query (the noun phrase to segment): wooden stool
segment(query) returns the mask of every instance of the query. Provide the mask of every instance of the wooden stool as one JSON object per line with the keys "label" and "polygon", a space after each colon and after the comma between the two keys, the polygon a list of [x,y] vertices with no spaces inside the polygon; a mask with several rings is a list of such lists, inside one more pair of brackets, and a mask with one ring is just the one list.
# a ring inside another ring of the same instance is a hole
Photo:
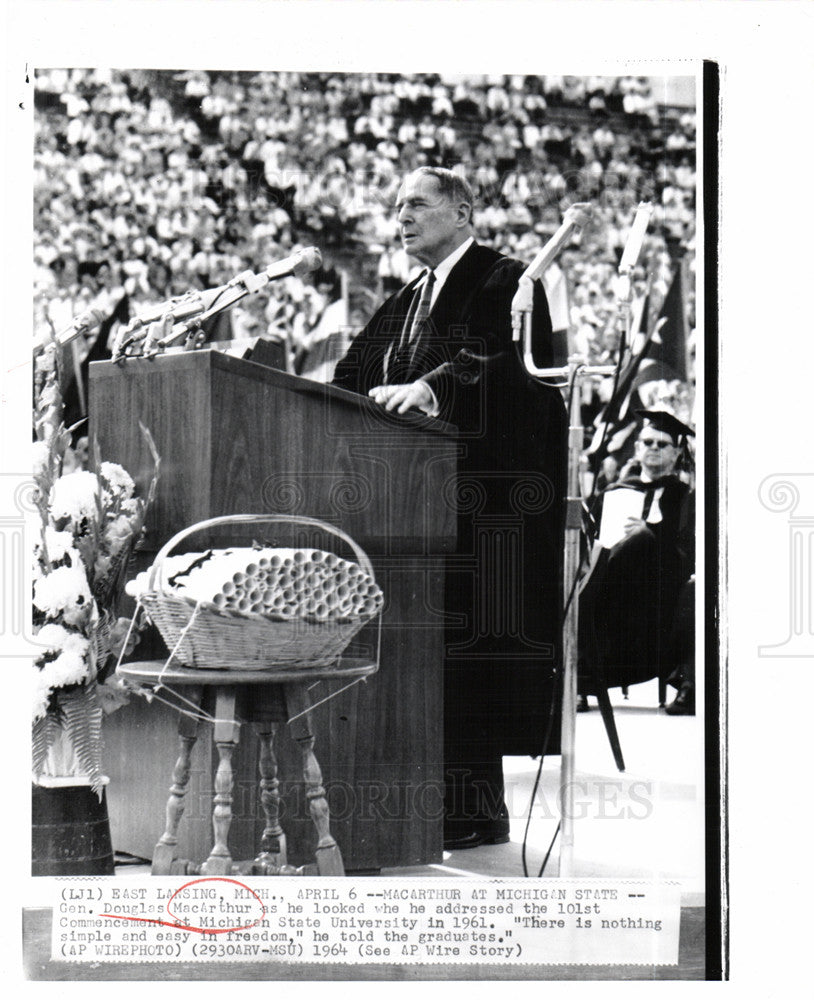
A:
{"label": "wooden stool", "polygon": [[[196,669],[180,667],[166,668],[162,661],[135,662],[119,666],[118,675],[129,683],[153,689],[160,682],[167,689],[183,685],[188,709],[199,715],[206,688],[214,689],[214,737],[219,757],[213,801],[214,846],[207,860],[201,865],[176,857],[177,839],[189,778],[192,751],[199,734],[200,720],[187,714],[179,715],[179,755],[175,765],[166,812],[166,827],[153,852],[152,875],[225,875],[236,874],[275,875],[315,874],[329,876],[345,875],[341,853],[330,831],[329,812],[308,715],[312,707],[307,690],[315,680],[325,679],[351,682],[375,673],[376,663],[346,657],[333,667],[252,671]],[[266,822],[258,856],[251,861],[234,865],[227,845],[232,816],[233,773],[231,760],[239,741],[241,722],[236,718],[239,701],[248,721],[258,725],[261,747],[259,764],[261,801]],[[279,822],[280,801],[277,768],[273,745],[277,728],[288,723],[302,754],[304,780],[309,809],[317,831],[316,866],[292,867],[287,864],[286,839]]]}

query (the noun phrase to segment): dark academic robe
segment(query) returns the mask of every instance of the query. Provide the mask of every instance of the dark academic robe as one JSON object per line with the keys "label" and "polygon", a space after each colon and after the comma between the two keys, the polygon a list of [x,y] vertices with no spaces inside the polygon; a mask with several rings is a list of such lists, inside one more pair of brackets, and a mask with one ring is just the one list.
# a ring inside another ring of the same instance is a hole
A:
{"label": "dark academic robe", "polygon": [[[664,488],[658,503],[662,519],[635,531],[608,550],[602,549],[582,585],[580,596],[580,690],[591,694],[590,667],[598,659],[609,687],[633,684],[661,676],[666,678],[676,666],[681,653],[676,635],[676,620],[681,592],[694,570],[694,492],[677,475],[668,475],[647,484],[637,477],[630,477],[609,487],[605,493],[620,489],[635,489],[644,494],[643,516],[645,521],[657,490]],[[596,521],[601,517],[601,496]]]}
{"label": "dark academic robe", "polygon": [[[446,744],[458,743],[455,760],[499,754],[540,754],[545,730],[554,719],[547,752],[559,752],[559,710],[554,710],[555,678],[561,664],[561,601],[567,420],[560,392],[528,376],[511,335],[510,307],[524,264],[475,243],[454,267],[440,291],[412,363],[384,378],[385,356],[390,345],[398,343],[417,281],[411,282],[388,299],[359,334],[336,369],[333,383],[364,395],[374,386],[424,377],[437,395],[440,418],[457,426],[462,449],[458,476],[447,497],[457,510],[458,546],[447,567],[445,608],[462,622],[446,628],[445,695]],[[551,324],[544,291],[535,283],[535,342],[551,345]]]}

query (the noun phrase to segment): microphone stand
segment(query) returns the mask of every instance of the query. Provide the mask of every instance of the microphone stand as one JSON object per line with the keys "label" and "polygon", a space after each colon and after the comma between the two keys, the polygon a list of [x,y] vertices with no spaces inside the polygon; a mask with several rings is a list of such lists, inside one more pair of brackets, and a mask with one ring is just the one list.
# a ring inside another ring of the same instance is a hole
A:
{"label": "microphone stand", "polygon": [[525,335],[524,358],[527,371],[536,377],[548,379],[567,377],[570,392],[565,540],[563,578],[570,595],[566,608],[563,638],[563,691],[561,713],[560,845],[558,875],[566,878],[573,874],[575,751],[578,647],[578,603],[576,579],[580,563],[580,540],[582,528],[582,495],[579,478],[584,429],[582,425],[581,408],[582,384],[585,377],[614,375],[616,365],[589,366],[583,357],[575,354],[569,357],[567,366],[552,368],[538,368],[532,360],[530,332]]}
{"label": "microphone stand", "polygon": [[157,341],[157,348],[165,348],[183,339],[188,350],[198,346],[203,334],[202,323],[230,308],[245,297],[263,287],[267,282],[264,275],[246,271],[235,277],[215,295],[213,302],[199,314],[174,326],[170,334]]}
{"label": "microphone stand", "polygon": [[[265,276],[246,271],[238,275],[227,284],[211,290],[207,293],[189,292],[178,298],[170,300],[165,306],[150,310],[145,316],[137,317],[128,325],[114,351],[114,360],[121,361],[127,356],[124,352],[133,345],[141,343],[140,356],[147,358],[153,357],[160,351],[183,340],[185,348],[189,350],[198,346],[202,323],[234,305],[243,298],[262,287],[266,283]],[[166,330],[171,320],[171,328]]]}
{"label": "microphone stand", "polygon": [[315,246],[300,251],[276,265],[272,265],[263,272],[257,273],[247,270],[232,278],[227,284],[203,292],[191,291],[134,319],[123,332],[113,351],[113,361],[123,361],[126,356],[125,351],[134,344],[142,343],[140,354],[148,359],[183,339],[185,349],[192,350],[199,346],[202,340],[202,324],[232,306],[245,297],[263,288],[272,280],[315,270],[321,263],[321,254]]}
{"label": "microphone stand", "polygon": [[[557,875],[563,878],[573,876],[574,837],[575,733],[576,728],[578,643],[578,608],[577,575],[579,571],[583,500],[579,477],[584,435],[581,411],[582,388],[585,377],[614,376],[618,365],[588,365],[585,358],[576,354],[569,356],[566,367],[538,368],[532,355],[532,282],[542,274],[564,245],[573,229],[583,225],[590,216],[591,204],[577,204],[568,209],[562,225],[520,278],[518,290],[512,304],[513,340],[522,343],[523,361],[528,374],[541,379],[567,378],[569,390],[569,415],[566,517],[563,575],[565,586],[569,588],[563,632],[563,689],[561,717],[560,846]],[[629,336],[631,313],[631,276],[640,251],[652,208],[650,204],[639,205],[619,267],[621,283],[619,305],[624,321],[625,337]]]}

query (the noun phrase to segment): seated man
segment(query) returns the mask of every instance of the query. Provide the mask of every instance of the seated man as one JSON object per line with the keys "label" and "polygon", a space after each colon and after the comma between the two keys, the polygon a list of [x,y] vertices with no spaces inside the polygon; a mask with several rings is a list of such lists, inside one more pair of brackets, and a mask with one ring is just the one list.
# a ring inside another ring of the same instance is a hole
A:
{"label": "seated man", "polygon": [[[604,680],[606,687],[625,686],[657,677],[667,678],[681,664],[677,662],[687,638],[676,627],[680,598],[694,570],[694,491],[676,473],[688,436],[695,433],[670,413],[655,410],[637,412],[644,419],[635,446],[635,462],[600,496],[595,517],[600,524],[599,549],[580,590],[580,692],[591,694],[596,683]],[[613,509],[630,511],[620,527],[621,538],[616,541],[608,523]],[[609,498],[618,490],[632,491],[628,496]],[[683,699],[689,709],[690,699],[686,690]],[[689,673],[685,662],[682,680]]]}

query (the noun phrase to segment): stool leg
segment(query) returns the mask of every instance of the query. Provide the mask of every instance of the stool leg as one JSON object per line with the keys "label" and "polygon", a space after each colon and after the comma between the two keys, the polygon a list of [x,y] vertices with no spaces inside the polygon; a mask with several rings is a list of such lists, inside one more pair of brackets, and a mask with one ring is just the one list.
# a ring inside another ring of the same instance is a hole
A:
{"label": "stool leg", "polygon": [[232,873],[232,860],[227,843],[232,817],[233,780],[232,755],[238,744],[240,724],[235,720],[236,690],[232,687],[216,689],[214,737],[219,756],[219,762],[216,774],[213,816],[214,843],[211,853],[201,869],[202,875],[227,875]]}
{"label": "stool leg", "polygon": [[260,757],[259,761],[261,800],[266,822],[261,841],[261,853],[257,861],[267,860],[265,855],[272,855],[277,864],[287,864],[287,851],[286,838],[279,821],[280,809],[279,781],[277,777],[277,763],[273,747],[277,726],[268,722],[268,729],[262,728],[259,733],[260,743]]}
{"label": "stool leg", "polygon": [[[151,871],[153,875],[171,875],[171,867],[176,858],[177,834],[185,806],[185,800],[190,774],[191,754],[198,737],[199,720],[186,715],[180,715],[178,724],[179,740],[179,754],[173,772],[173,781],[166,807],[166,817],[165,830],[155,847],[153,854]],[[189,688],[188,695],[189,700],[199,707],[202,701],[203,687]]]}
{"label": "stool leg", "polygon": [[303,770],[310,813],[318,834],[316,853],[317,870],[320,876],[341,876],[345,874],[340,850],[330,831],[329,807],[325,795],[320,767],[313,750],[315,742],[307,712],[309,705],[303,685],[285,685],[286,702],[289,716],[298,715],[290,724],[292,736],[299,745],[302,753]]}

